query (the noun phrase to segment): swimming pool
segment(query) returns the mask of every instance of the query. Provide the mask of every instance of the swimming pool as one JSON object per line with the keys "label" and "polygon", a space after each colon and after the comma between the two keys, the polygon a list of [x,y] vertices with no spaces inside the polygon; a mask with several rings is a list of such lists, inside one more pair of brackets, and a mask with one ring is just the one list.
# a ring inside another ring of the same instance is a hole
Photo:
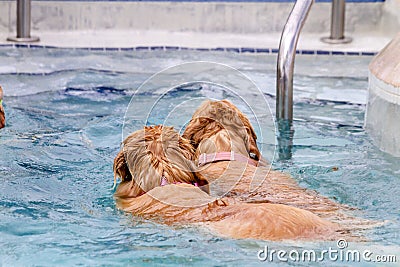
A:
{"label": "swimming pool", "polygon": [[[275,72],[276,55],[221,52],[178,51],[92,51],[87,50],[1,47],[0,52],[0,82],[5,90],[5,107],[7,114],[7,127],[0,131],[1,152],[0,157],[0,263],[4,266],[63,266],[84,265],[140,266],[149,265],[159,266],[182,265],[205,266],[266,265],[270,263],[257,260],[257,252],[266,245],[274,249],[322,249],[336,246],[331,242],[275,242],[223,239],[190,227],[173,228],[146,221],[132,221],[131,216],[116,210],[112,196],[112,161],[119,148],[126,109],[135,90],[155,73],[184,62],[201,60],[223,63],[241,71],[253,80],[274,110]],[[348,244],[351,249],[369,249],[376,254],[394,254],[400,262],[400,214],[398,204],[400,200],[400,165],[399,160],[379,151],[373,144],[363,129],[367,81],[367,66],[372,57],[312,55],[307,56],[298,55],[296,61],[294,122],[295,130],[293,160],[274,163],[274,167],[291,173],[300,184],[338,201],[359,208],[355,213],[363,218],[388,221],[383,226],[366,230],[367,242]],[[201,89],[197,86],[175,89],[165,96],[166,103],[178,103],[192,94],[203,97],[232,97],[220,90]],[[134,97],[145,107],[160,97],[155,92],[148,91]],[[169,122],[179,129],[192,113],[169,118]],[[152,123],[163,122],[165,114],[162,104],[157,112],[148,120]],[[341,266],[344,262],[336,261],[328,264]],[[365,266],[366,262],[352,262],[351,264]],[[309,264],[289,261],[292,265]],[[142,127],[138,119],[134,127]],[[199,103],[193,102],[193,112]],[[263,152],[270,153],[266,145]],[[275,265],[284,264],[276,260]]]}

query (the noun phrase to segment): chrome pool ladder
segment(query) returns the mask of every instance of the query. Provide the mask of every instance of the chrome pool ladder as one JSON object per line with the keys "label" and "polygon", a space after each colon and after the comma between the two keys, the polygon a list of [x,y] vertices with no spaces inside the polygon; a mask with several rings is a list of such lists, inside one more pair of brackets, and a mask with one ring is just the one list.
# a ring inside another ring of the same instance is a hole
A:
{"label": "chrome pool ladder", "polygon": [[17,18],[17,33],[16,37],[8,37],[7,39],[8,41],[19,42],[36,42],[40,41],[39,37],[33,36],[31,36],[31,0],[17,0],[17,14],[16,12]]}
{"label": "chrome pool ladder", "polygon": [[281,36],[278,55],[277,64],[276,95],[276,114],[277,128],[278,154],[280,160],[290,159],[292,155],[293,138],[294,132],[292,123],[293,121],[293,80],[294,64],[298,39],[302,28],[305,22],[314,0],[297,0],[294,5],[285,25]]}

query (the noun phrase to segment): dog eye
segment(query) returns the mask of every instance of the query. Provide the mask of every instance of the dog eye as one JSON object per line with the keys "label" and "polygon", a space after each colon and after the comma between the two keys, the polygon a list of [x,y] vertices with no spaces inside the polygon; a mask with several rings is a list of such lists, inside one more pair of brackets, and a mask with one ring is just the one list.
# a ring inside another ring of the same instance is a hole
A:
{"label": "dog eye", "polygon": [[251,152],[252,153],[249,153],[250,158],[251,158],[258,161],[259,160],[256,154]]}

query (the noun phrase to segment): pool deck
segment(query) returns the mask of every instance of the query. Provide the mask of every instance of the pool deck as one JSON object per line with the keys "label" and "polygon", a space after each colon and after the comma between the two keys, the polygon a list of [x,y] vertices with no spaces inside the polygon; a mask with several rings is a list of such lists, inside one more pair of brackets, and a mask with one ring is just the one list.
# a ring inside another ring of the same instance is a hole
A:
{"label": "pool deck", "polygon": [[[32,5],[31,23],[32,35],[40,37],[41,41],[33,45],[75,48],[99,48],[174,47],[208,49],[223,48],[255,48],[277,50],[279,46],[280,36],[286,21],[293,7],[293,1],[250,2],[246,1],[229,2],[207,1],[93,1],[82,0],[77,3],[64,0],[58,1],[35,1]],[[400,26],[400,17],[397,11],[400,7],[400,0],[388,0],[384,1],[350,2],[346,4],[345,36],[354,39],[350,44],[326,44],[319,40],[330,35],[330,22],[332,5],[330,1],[324,2],[316,1],[308,16],[299,39],[298,50],[306,50],[307,54],[312,51],[335,52],[356,52],[377,53],[395,36]],[[6,37],[16,37],[16,2],[11,0],[2,0],[0,11],[0,45],[10,45]]]}
{"label": "pool deck", "polygon": [[[191,48],[203,48],[207,49],[218,48],[260,48],[275,49],[279,48],[280,33],[256,34],[212,33],[190,32],[152,31],[130,31],[103,30],[99,31],[39,32],[33,32],[31,36],[36,36],[40,37],[40,41],[29,44],[44,46],[52,46],[64,48],[127,48],[136,47],[167,46]],[[364,33],[347,35],[354,40],[348,44],[327,44],[320,41],[320,38],[328,35],[312,33],[305,33],[300,35],[297,50],[321,51],[362,52],[368,52],[377,53],[394,37],[375,33],[371,33],[367,35]],[[5,40],[11,35],[4,33],[0,33],[0,45],[11,45],[16,43]]]}

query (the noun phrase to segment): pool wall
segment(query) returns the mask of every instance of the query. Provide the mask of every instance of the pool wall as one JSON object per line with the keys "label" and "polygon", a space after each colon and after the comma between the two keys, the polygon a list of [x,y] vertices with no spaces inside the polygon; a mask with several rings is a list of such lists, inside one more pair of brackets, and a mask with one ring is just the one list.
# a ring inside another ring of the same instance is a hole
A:
{"label": "pool wall", "polygon": [[[51,31],[107,30],[115,29],[152,30],[161,30],[179,32],[191,31],[196,32],[260,33],[281,32],[294,2],[285,0],[264,2],[252,1],[217,2],[207,1],[117,1],[32,1],[32,32]],[[399,0],[375,1],[364,0],[363,2],[353,2],[349,1],[346,5],[346,32],[350,33],[369,32],[377,32],[393,34],[400,28],[400,15],[392,8],[398,5]],[[316,2],[311,11],[303,31],[311,33],[329,33],[330,27],[331,2],[327,2]],[[0,32],[11,34],[15,33],[16,21],[16,1],[0,1]]]}
{"label": "pool wall", "polygon": [[369,66],[369,95],[367,107],[365,127],[375,142],[382,150],[400,158],[400,69],[400,34],[395,38],[374,58]]}

